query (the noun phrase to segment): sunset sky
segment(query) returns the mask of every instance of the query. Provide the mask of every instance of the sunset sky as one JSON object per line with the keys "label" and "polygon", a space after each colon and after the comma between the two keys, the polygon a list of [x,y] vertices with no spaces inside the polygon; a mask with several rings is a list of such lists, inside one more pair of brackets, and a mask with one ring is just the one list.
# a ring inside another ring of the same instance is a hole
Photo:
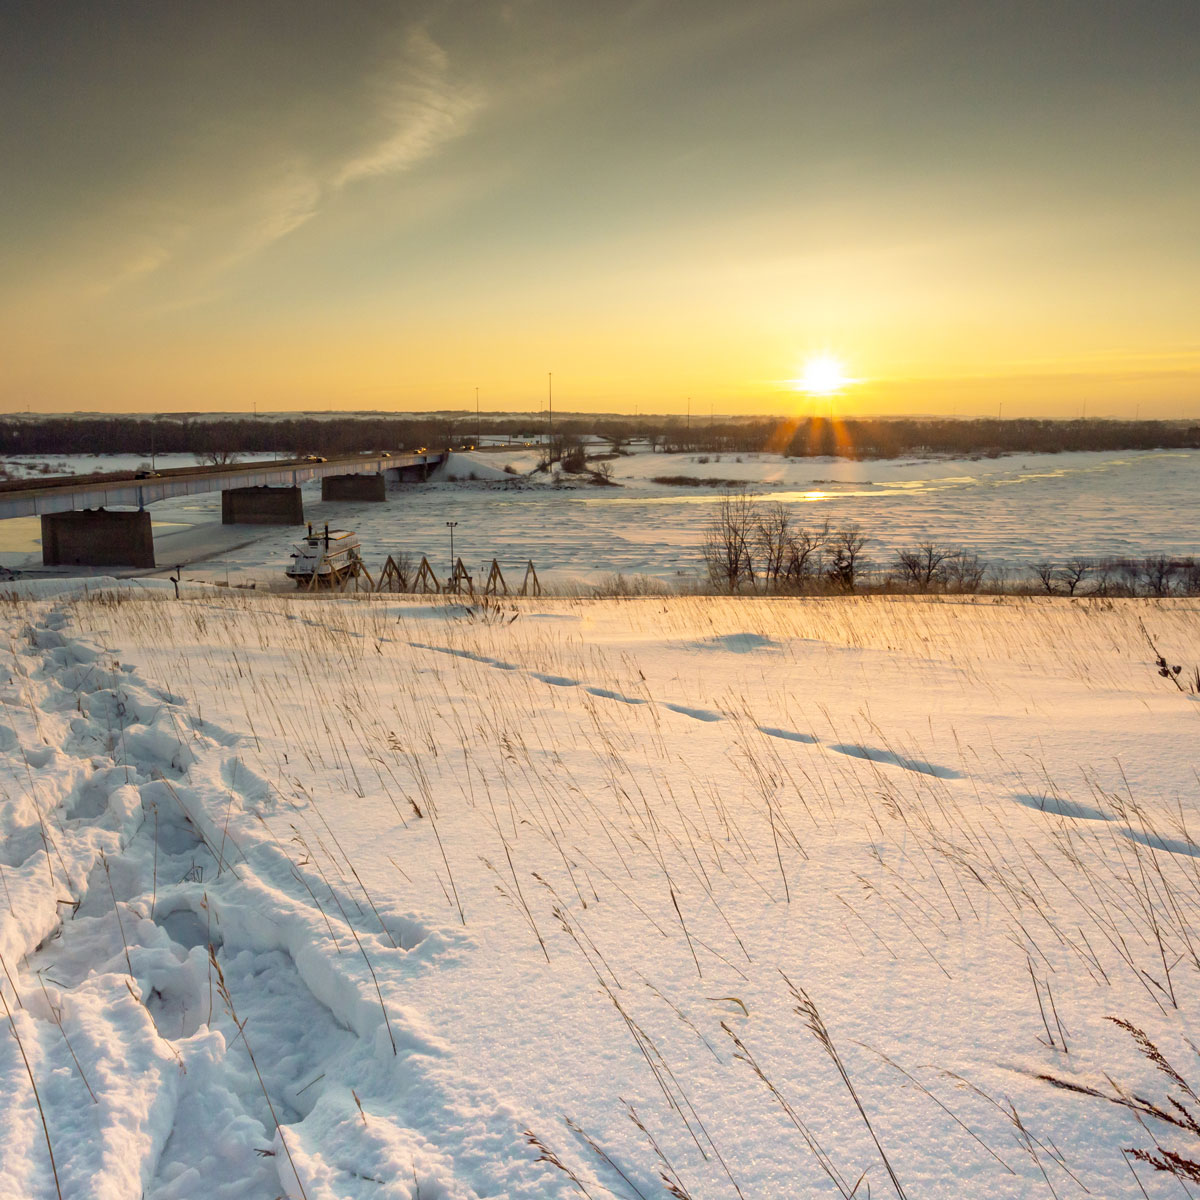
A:
{"label": "sunset sky", "polygon": [[802,389],[807,363],[833,357],[851,380],[832,400],[846,412],[1189,417],[1200,413],[1200,2],[1196,0],[763,0],[318,3],[8,4],[0,17],[0,409],[125,411],[474,408],[476,386],[484,410],[541,408],[552,371],[555,409],[684,412],[799,413],[831,403]]}

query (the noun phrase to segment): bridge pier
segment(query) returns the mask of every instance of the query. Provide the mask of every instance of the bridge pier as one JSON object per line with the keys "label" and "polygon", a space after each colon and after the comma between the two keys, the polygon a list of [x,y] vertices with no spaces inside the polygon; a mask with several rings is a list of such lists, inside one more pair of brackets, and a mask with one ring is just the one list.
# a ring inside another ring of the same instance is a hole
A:
{"label": "bridge pier", "polygon": [[303,506],[300,487],[296,486],[286,487],[259,486],[222,490],[222,524],[259,524],[296,525],[304,523]]}
{"label": "bridge pier", "polygon": [[47,566],[79,565],[151,568],[155,566],[151,519],[148,511],[111,511],[101,508],[42,514],[41,520],[43,564]]}
{"label": "bridge pier", "polygon": [[386,468],[385,474],[388,483],[394,486],[398,486],[405,483],[423,482],[427,479],[431,469],[427,460],[413,465]]}
{"label": "bridge pier", "polygon": [[386,501],[384,474],[360,473],[323,477],[321,481],[322,488],[321,497],[322,501],[355,501],[382,502]]}

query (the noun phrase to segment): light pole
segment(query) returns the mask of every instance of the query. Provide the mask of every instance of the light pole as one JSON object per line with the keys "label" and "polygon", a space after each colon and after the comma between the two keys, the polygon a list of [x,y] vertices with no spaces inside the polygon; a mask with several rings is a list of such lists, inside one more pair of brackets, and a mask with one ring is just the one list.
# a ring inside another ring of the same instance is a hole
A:
{"label": "light pole", "polygon": [[454,528],[458,525],[458,521],[446,521],[446,525],[450,532],[450,574],[452,580],[455,568],[454,543]]}
{"label": "light pole", "polygon": [[475,387],[477,426],[476,449],[478,450],[481,446],[480,408],[479,403],[479,388]]}
{"label": "light pole", "polygon": [[548,457],[550,463],[553,463],[553,417],[552,394],[552,372],[548,372],[548,436],[549,440]]}

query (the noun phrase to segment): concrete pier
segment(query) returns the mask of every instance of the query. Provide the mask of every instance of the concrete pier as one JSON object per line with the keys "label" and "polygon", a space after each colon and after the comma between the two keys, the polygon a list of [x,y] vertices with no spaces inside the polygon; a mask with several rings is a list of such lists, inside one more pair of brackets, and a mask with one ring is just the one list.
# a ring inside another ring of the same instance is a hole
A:
{"label": "concrete pier", "polygon": [[41,519],[43,564],[47,566],[81,565],[150,568],[155,566],[151,519],[148,511],[111,511],[101,508],[42,514]]}
{"label": "concrete pier", "polygon": [[[403,484],[422,482],[428,479],[431,468],[430,462],[426,460],[415,464],[406,465],[390,466],[384,471],[388,486],[397,487]],[[436,459],[432,465],[436,466],[441,459]]]}
{"label": "concrete pier", "polygon": [[222,524],[251,524],[296,525],[304,523],[303,506],[301,491],[298,486],[290,487],[259,486],[222,490]]}
{"label": "concrete pier", "polygon": [[383,473],[372,474],[363,473],[329,476],[321,479],[321,501],[353,501],[382,502],[386,501],[385,480]]}

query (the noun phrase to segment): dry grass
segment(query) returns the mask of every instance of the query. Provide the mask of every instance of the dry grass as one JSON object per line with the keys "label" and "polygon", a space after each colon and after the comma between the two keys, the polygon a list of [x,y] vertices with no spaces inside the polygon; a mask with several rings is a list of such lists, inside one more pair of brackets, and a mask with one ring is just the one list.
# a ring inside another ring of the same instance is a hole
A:
{"label": "dry grass", "polygon": [[[872,597],[802,599],[631,596],[601,603],[573,597],[506,600],[504,621],[474,619],[467,608],[388,598],[317,599],[229,593],[206,601],[77,602],[72,612],[81,631],[137,648],[144,672],[186,695],[223,695],[222,722],[250,736],[239,751],[286,805],[276,836],[303,848],[296,874],[320,909],[360,895],[386,932],[370,889],[382,884],[336,842],[345,802],[327,819],[308,776],[390,826],[404,878],[395,889],[471,928],[496,921],[494,896],[544,962],[571,961],[591,979],[649,1086],[626,1116],[671,1195],[742,1195],[736,1147],[724,1141],[726,1104],[760,1102],[788,1124],[800,1177],[813,1166],[843,1197],[860,1194],[878,1168],[901,1197],[904,1153],[894,1169],[868,1116],[873,1073],[860,1091],[807,991],[778,996],[762,980],[787,961],[788,940],[764,941],[758,925],[795,931],[815,891],[828,898],[820,919],[864,970],[901,969],[958,985],[964,980],[956,949],[969,931],[1023,976],[1029,1030],[1046,1054],[1075,1058],[1077,1006],[1127,1003],[1171,1021],[1190,1005],[1200,960],[1200,869],[1195,858],[1163,849],[1193,841],[1185,805],[1174,815],[1092,769],[1067,785],[1055,765],[999,747],[962,746],[963,781],[851,755],[794,755],[765,725],[857,745],[910,765],[934,757],[912,728],[880,727],[870,716],[768,693],[752,680],[689,678],[678,686],[718,717],[730,751],[720,764],[682,754],[657,680],[647,679],[630,645],[700,646],[739,636],[764,639],[798,670],[813,656],[832,670],[857,671],[869,692],[871,661],[840,657],[845,650],[893,655],[914,685],[952,678],[962,695],[1011,699],[1021,682],[1055,681],[1083,698],[1157,687],[1143,626],[1160,654],[1180,662],[1200,644],[1200,603],[1189,601]],[[932,1076],[881,1051],[886,1070],[913,1081],[935,1115],[1010,1188],[1005,1145],[1021,1150],[1025,1184],[1056,1195],[1055,1178],[1074,1179],[1073,1166],[1010,1105],[977,1086],[951,1103]],[[811,1116],[785,1082],[804,1057],[774,1067],[730,1021],[724,1060],[699,1023],[692,987],[708,999],[767,1008],[766,1028],[798,1007],[849,1102],[832,1151],[825,1103]],[[637,982],[622,941],[653,948],[639,957],[688,964],[671,975],[674,994]],[[1046,798],[1050,815],[1032,827],[1018,810],[1001,808],[993,781],[1003,776]],[[576,1134],[601,1173],[628,1158],[594,1132]],[[590,1180],[585,1161],[530,1141],[572,1180]],[[698,1091],[699,1061],[714,1059],[729,1096]],[[1053,814],[1087,802],[1112,819],[1074,822]],[[625,1190],[652,1186],[632,1169]]]}

